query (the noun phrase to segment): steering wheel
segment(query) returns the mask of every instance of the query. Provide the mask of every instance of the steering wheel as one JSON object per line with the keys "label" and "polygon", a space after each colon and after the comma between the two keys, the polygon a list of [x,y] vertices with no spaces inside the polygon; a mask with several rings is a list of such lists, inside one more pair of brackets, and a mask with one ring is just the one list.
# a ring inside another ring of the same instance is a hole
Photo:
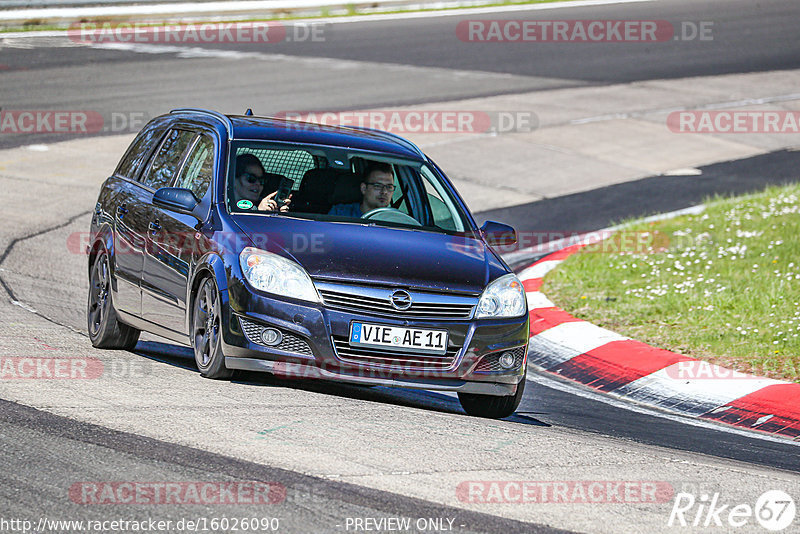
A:
{"label": "steering wheel", "polygon": [[362,215],[362,219],[372,219],[389,222],[399,223],[417,226],[421,226],[421,223],[412,217],[395,208],[389,207],[380,207],[372,210]]}

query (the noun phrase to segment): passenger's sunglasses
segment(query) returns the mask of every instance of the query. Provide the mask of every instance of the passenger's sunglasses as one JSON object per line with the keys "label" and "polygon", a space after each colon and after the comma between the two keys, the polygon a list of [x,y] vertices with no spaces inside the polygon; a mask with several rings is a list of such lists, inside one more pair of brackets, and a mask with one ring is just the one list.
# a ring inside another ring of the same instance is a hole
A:
{"label": "passenger's sunglasses", "polygon": [[263,181],[263,178],[250,173],[245,172],[241,174],[240,173],[239,177],[242,181],[249,184],[260,183]]}

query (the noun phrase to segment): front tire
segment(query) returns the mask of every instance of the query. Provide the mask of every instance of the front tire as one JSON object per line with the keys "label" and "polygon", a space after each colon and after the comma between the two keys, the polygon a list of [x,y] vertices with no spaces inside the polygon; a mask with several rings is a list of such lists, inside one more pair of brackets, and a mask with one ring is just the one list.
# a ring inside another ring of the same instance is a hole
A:
{"label": "front tire", "polygon": [[87,325],[90,341],[94,347],[104,349],[132,350],[136,345],[140,334],[139,330],[120,322],[113,306],[110,291],[111,281],[108,254],[105,250],[101,250],[97,255],[90,271],[90,284],[87,307]]}
{"label": "front tire", "polygon": [[204,278],[200,284],[193,300],[194,301],[191,326],[191,338],[196,364],[202,377],[214,379],[226,379],[231,377],[234,372],[225,367],[223,351],[221,345],[221,315],[219,295],[213,278]]}
{"label": "front tire", "polygon": [[524,376],[517,386],[515,394],[507,396],[496,396],[466,393],[458,393],[459,400],[462,407],[467,414],[471,416],[497,419],[507,417],[513,414],[521,402],[525,387],[526,380]]}

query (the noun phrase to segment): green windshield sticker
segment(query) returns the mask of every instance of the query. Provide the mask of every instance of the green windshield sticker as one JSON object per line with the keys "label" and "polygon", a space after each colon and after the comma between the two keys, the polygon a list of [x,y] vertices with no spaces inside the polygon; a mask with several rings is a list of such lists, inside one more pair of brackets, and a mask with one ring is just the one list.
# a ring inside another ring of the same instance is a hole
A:
{"label": "green windshield sticker", "polygon": [[244,199],[237,202],[237,207],[241,209],[250,209],[253,207],[253,203],[249,200]]}

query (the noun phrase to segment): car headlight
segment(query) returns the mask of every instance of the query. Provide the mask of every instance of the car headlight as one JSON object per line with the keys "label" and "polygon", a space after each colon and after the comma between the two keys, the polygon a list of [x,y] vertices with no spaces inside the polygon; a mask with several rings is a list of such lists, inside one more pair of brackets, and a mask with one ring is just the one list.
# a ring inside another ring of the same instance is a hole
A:
{"label": "car headlight", "polygon": [[273,294],[314,302],[320,302],[320,298],[312,281],[307,273],[301,266],[294,262],[278,255],[254,248],[248,247],[241,252],[239,257],[241,269],[248,282],[256,289]]}
{"label": "car headlight", "polygon": [[523,315],[526,311],[526,295],[522,283],[514,274],[507,274],[492,282],[483,292],[479,300],[476,313],[476,318],[494,318],[517,317]]}

